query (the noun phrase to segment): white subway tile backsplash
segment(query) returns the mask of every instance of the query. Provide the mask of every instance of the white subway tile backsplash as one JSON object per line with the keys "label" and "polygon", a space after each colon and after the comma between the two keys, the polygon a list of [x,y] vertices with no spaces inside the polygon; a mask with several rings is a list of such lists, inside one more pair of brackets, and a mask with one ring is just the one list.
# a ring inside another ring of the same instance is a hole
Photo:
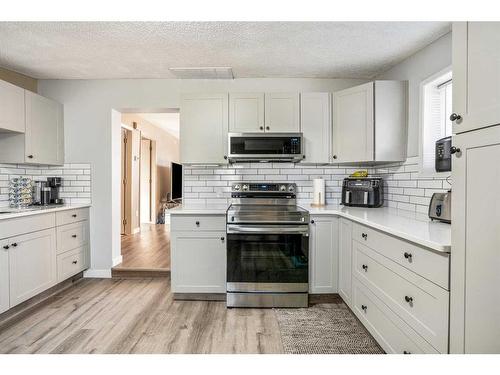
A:
{"label": "white subway tile backsplash", "polygon": [[0,206],[4,207],[9,205],[8,186],[10,180],[15,177],[26,176],[31,177],[34,181],[47,179],[47,177],[56,176],[62,177],[63,181],[60,194],[61,198],[65,199],[67,204],[90,204],[92,195],[91,182],[91,165],[88,163],[75,163],[71,164],[66,164],[62,166],[32,166],[0,164]]}
{"label": "white subway tile backsplash", "polygon": [[419,172],[418,157],[411,157],[404,163],[396,163],[375,167],[349,167],[337,165],[308,165],[289,163],[241,163],[227,166],[205,167],[185,166],[184,171],[184,202],[193,204],[200,203],[228,203],[230,199],[231,184],[237,181],[295,182],[298,187],[298,203],[309,204],[312,199],[312,179],[317,178],[325,178],[327,204],[340,204],[342,180],[350,174],[357,170],[367,170],[372,175],[379,175],[384,178],[384,197],[386,206],[412,211],[426,213],[432,193],[445,191],[451,186],[444,182],[445,178],[437,177],[421,177]]}

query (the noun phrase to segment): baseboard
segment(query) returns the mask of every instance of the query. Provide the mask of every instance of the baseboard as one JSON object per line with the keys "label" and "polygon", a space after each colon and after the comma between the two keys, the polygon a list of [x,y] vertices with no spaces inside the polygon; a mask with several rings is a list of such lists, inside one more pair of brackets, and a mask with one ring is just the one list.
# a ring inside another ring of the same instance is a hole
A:
{"label": "baseboard", "polygon": [[89,269],[85,271],[83,277],[86,278],[111,278],[111,269]]}
{"label": "baseboard", "polygon": [[114,267],[119,264],[122,263],[123,258],[122,255],[120,255],[118,256],[113,258],[112,265],[112,267]]}

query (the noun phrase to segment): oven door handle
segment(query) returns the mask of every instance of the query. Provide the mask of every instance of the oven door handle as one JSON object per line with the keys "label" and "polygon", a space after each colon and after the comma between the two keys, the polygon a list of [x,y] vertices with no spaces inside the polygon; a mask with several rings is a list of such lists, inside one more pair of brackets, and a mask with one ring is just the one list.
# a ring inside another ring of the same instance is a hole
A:
{"label": "oven door handle", "polygon": [[308,225],[237,225],[231,224],[227,226],[227,233],[230,234],[295,234],[299,234],[307,237],[309,234],[309,229]]}

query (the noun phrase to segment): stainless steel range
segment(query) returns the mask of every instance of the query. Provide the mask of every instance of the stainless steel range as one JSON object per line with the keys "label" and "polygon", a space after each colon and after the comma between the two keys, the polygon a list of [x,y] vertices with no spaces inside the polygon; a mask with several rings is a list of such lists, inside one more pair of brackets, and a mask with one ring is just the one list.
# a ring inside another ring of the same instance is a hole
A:
{"label": "stainless steel range", "polygon": [[263,183],[239,182],[232,185],[232,203],[227,212],[227,307],[308,307],[309,213],[296,205],[296,185],[292,183]]}

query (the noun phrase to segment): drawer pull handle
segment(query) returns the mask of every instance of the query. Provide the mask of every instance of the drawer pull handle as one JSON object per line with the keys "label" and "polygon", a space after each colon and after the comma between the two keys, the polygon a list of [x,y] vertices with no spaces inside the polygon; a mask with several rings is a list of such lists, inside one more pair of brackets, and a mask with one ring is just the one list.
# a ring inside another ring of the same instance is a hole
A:
{"label": "drawer pull handle", "polygon": [[311,220],[311,224],[314,224],[316,222],[313,220]]}
{"label": "drawer pull handle", "polygon": [[407,350],[403,351],[403,354],[411,354],[411,352],[409,351],[405,351]]}
{"label": "drawer pull handle", "polygon": [[77,236],[78,235],[74,234],[73,233],[72,238],[77,238]]}
{"label": "drawer pull handle", "polygon": [[76,260],[71,262],[73,263],[71,264],[76,264],[79,262]]}
{"label": "drawer pull handle", "polygon": [[11,247],[9,245],[5,245],[4,247],[3,245],[3,249],[7,250]]}
{"label": "drawer pull handle", "polygon": [[220,238],[222,242],[223,241],[225,240],[225,237],[222,237]]}
{"label": "drawer pull handle", "polygon": [[361,305],[361,309],[366,312],[367,308],[367,306],[365,305]]}
{"label": "drawer pull handle", "polygon": [[367,239],[367,234],[366,233],[362,233],[362,239],[363,237],[366,241]]}
{"label": "drawer pull handle", "polygon": [[405,296],[405,301],[408,303],[413,303],[413,298],[409,296]]}
{"label": "drawer pull handle", "polygon": [[75,218],[77,217],[77,214],[72,214],[72,217]]}
{"label": "drawer pull handle", "polygon": [[404,257],[410,261],[412,260],[412,254],[407,252],[404,252]]}
{"label": "drawer pull handle", "polygon": [[16,247],[19,245],[16,243],[12,243],[11,245],[12,247]]}
{"label": "drawer pull handle", "polygon": [[368,269],[368,266],[364,264],[362,265],[363,271],[364,269],[366,273]]}
{"label": "drawer pull handle", "polygon": [[197,221],[195,222],[196,226],[199,226],[201,224],[199,223],[201,222]]}

